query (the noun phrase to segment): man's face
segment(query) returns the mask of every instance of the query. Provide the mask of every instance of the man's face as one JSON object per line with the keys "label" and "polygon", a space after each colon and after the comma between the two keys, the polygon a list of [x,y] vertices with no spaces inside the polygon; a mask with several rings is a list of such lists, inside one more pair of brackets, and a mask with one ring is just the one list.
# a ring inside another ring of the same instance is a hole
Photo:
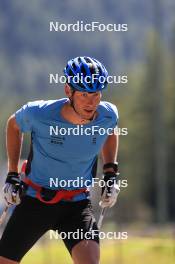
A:
{"label": "man's face", "polygon": [[101,91],[92,93],[76,91],[73,96],[74,106],[76,110],[83,118],[87,119],[91,119],[93,116],[100,102],[101,96]]}

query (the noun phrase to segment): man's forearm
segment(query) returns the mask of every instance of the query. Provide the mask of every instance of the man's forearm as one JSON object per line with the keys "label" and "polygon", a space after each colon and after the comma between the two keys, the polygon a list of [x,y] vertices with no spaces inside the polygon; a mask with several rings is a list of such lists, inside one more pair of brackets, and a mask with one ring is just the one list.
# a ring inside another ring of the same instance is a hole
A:
{"label": "man's forearm", "polygon": [[20,157],[22,142],[23,136],[18,127],[14,116],[10,117],[7,123],[6,138],[6,144],[8,160],[8,171],[18,172],[18,165]]}
{"label": "man's forearm", "polygon": [[104,145],[103,144],[102,152],[102,156],[103,162],[104,164],[109,163],[114,163],[116,161],[117,157],[119,141],[119,136],[117,135],[109,135],[107,139]]}

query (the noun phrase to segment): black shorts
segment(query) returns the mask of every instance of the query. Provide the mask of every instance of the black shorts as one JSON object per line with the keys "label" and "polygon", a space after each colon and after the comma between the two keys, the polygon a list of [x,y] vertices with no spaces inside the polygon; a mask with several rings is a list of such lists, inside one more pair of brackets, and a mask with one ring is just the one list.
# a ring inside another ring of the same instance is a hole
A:
{"label": "black shorts", "polygon": [[[83,240],[89,239],[95,241],[99,244],[99,238],[97,225],[93,216],[92,207],[90,202],[88,199],[76,202],[67,202],[62,201],[56,204],[52,205],[48,205],[41,202],[37,199],[29,196],[25,196],[22,201],[14,210],[8,222],[0,241],[0,256],[2,256],[15,261],[20,262],[23,257],[43,234],[49,230],[54,230],[56,231],[55,235],[59,233],[71,255],[72,248],[78,243]],[[91,226],[94,232],[88,233]],[[73,234],[77,233],[79,231],[79,235],[75,237]],[[84,236],[85,233],[89,235],[88,236]],[[93,233],[93,236],[90,235]],[[55,240],[55,236],[51,236],[54,237]]]}

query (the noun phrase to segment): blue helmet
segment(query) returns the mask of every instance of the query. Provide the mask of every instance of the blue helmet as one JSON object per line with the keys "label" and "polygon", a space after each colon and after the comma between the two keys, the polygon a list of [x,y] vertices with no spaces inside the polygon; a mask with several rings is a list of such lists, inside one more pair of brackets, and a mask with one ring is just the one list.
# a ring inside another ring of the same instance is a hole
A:
{"label": "blue helmet", "polygon": [[107,84],[107,81],[108,73],[104,65],[97,60],[93,58],[84,56],[85,57],[77,57],[68,61],[67,65],[64,69],[64,73],[67,79],[67,82],[73,90],[83,91],[88,92],[93,92],[100,91],[106,88]]}

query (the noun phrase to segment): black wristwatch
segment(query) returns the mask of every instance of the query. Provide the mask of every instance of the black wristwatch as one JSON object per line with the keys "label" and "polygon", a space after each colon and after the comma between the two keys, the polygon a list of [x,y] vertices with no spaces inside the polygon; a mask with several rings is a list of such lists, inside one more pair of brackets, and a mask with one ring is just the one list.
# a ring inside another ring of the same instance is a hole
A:
{"label": "black wristwatch", "polygon": [[13,185],[17,184],[21,184],[20,183],[19,173],[15,172],[10,172],[7,174],[6,183],[15,184]]}
{"label": "black wristwatch", "polygon": [[105,170],[111,168],[113,169],[115,173],[118,173],[118,162],[114,162],[116,163],[107,163],[103,165],[103,170]]}

